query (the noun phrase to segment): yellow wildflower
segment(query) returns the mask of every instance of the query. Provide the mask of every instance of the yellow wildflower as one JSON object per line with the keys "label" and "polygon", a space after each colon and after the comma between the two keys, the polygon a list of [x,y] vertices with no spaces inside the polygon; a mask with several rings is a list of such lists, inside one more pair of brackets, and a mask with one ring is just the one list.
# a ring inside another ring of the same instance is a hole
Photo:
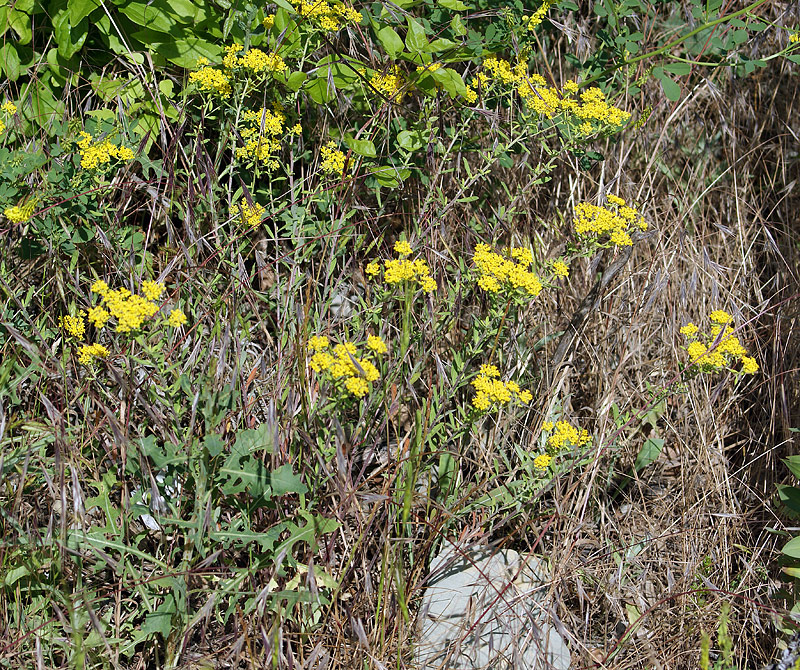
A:
{"label": "yellow wildflower", "polygon": [[370,335],[367,339],[367,348],[373,351],[378,354],[383,354],[388,351],[388,347],[380,336],[374,335]]}
{"label": "yellow wildflower", "polygon": [[409,255],[414,251],[410,245],[407,241],[397,241],[394,246],[394,250],[398,255],[403,256],[407,256]]}
{"label": "yellow wildflower", "polygon": [[544,453],[546,454],[540,454],[534,458],[533,464],[536,469],[542,471],[547,470],[551,463],[552,459],[551,455]]}
{"label": "yellow wildflower", "polygon": [[83,338],[85,331],[84,311],[80,311],[78,316],[74,317],[69,315],[59,317],[59,325],[70,335],[77,338]]}
{"label": "yellow wildflower", "polygon": [[149,280],[145,280],[142,284],[142,292],[147,300],[151,300],[154,301],[160,298],[164,290],[163,284]]}
{"label": "yellow wildflower", "polygon": [[80,364],[88,365],[97,357],[106,357],[109,355],[109,351],[105,346],[95,343],[96,344],[82,345],[78,351],[78,359]]}
{"label": "yellow wildflower", "polygon": [[346,157],[344,153],[336,148],[335,142],[331,141],[320,149],[322,160],[320,164],[320,170],[324,173],[338,176],[342,176],[345,169]]}
{"label": "yellow wildflower", "polygon": [[88,311],[87,320],[95,326],[98,330],[103,328],[107,322],[111,318],[111,314],[101,306],[97,306],[89,309]]}
{"label": "yellow wildflower", "polygon": [[182,310],[176,308],[171,310],[170,314],[167,321],[168,325],[174,328],[180,327],[187,324],[188,320],[186,316]]}

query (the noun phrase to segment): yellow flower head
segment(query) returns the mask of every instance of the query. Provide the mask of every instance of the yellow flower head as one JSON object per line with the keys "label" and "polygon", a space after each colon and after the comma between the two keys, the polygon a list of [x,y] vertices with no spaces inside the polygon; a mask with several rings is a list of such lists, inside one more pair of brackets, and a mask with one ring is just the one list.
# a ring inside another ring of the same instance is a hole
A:
{"label": "yellow flower head", "polygon": [[407,256],[409,255],[414,251],[410,245],[407,241],[397,241],[394,246],[394,250],[398,255],[403,256]]}
{"label": "yellow flower head", "polygon": [[388,347],[380,336],[374,335],[370,335],[367,339],[367,348],[373,351],[378,354],[383,354],[388,351]]}
{"label": "yellow flower head", "polygon": [[83,338],[85,331],[84,311],[80,311],[78,316],[74,317],[68,315],[59,317],[59,325],[70,335],[77,338]]}
{"label": "yellow flower head", "polygon": [[164,285],[150,280],[145,280],[142,284],[142,292],[147,300],[155,301],[160,298],[164,290]]}
{"label": "yellow flower head", "polygon": [[170,314],[167,321],[168,325],[174,328],[177,328],[187,324],[188,320],[186,316],[182,310],[176,308],[171,310]]}

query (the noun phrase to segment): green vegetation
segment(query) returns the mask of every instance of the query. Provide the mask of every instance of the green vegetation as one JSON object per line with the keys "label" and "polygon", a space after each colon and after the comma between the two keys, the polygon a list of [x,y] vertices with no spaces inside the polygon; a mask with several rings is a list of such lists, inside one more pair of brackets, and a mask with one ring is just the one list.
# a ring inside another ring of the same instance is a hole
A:
{"label": "green vegetation", "polygon": [[[779,457],[800,477],[791,439],[797,416],[798,209],[800,17],[782,0],[598,0],[592,3],[419,0],[368,3],[280,0],[265,4],[171,0],[19,0],[0,9],[0,211],[0,664],[2,668],[412,667],[415,621],[431,558],[449,543],[489,543],[547,557],[553,570],[551,599],[580,667],[641,667],[659,657],[667,667],[742,668],[773,657],[778,637],[794,630],[800,600],[794,520],[800,500]],[[717,626],[719,651],[704,632]]]}

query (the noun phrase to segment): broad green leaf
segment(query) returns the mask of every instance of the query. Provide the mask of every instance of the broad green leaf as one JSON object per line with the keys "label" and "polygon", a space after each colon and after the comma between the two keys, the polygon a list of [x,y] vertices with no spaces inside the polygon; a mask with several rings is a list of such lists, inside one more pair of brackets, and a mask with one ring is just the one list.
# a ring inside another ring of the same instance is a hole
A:
{"label": "broad green leaf", "polygon": [[344,136],[344,139],[347,145],[357,154],[369,158],[375,158],[377,154],[374,144],[371,140],[363,139],[354,139],[350,134]]}
{"label": "broad green leaf", "polygon": [[4,581],[5,586],[12,586],[20,579],[29,575],[30,571],[27,566],[22,565],[8,571],[5,576]]}
{"label": "broad green leaf", "polygon": [[403,50],[404,45],[402,40],[395,30],[390,26],[386,26],[377,31],[377,38],[389,56],[395,59]]}
{"label": "broad green leaf", "polygon": [[790,556],[794,558],[800,558],[800,536],[798,536],[789,541],[782,549],[782,553]]}
{"label": "broad green leaf", "polygon": [[467,34],[467,29],[459,15],[454,15],[450,23],[450,27],[454,35],[459,36],[463,36]]}
{"label": "broad green leaf", "polygon": [[212,459],[217,456],[222,452],[226,445],[224,441],[216,434],[206,435],[203,441],[203,447]]}
{"label": "broad green leaf", "polygon": [[464,4],[461,0],[439,0],[438,4],[442,7],[449,9],[453,11],[466,11],[470,9],[468,5]]}
{"label": "broad green leaf", "polygon": [[71,58],[75,53],[81,49],[86,40],[88,33],[88,20],[84,19],[76,25],[71,24],[69,11],[63,10],[54,17],[53,22],[54,36],[56,40],[59,55],[65,59]]}
{"label": "broad green leaf", "polygon": [[690,74],[691,70],[691,65],[687,63],[682,63],[673,63],[665,65],[663,69],[666,71],[676,75],[681,76]]}
{"label": "broad green leaf", "polygon": [[409,52],[414,53],[419,53],[425,51],[428,46],[428,39],[424,27],[412,17],[407,17],[408,29],[405,44]]}
{"label": "broad green leaf", "polygon": [[155,611],[147,613],[141,627],[142,632],[149,634],[158,633],[162,635],[164,639],[168,638],[172,628],[172,619],[177,609],[175,599],[173,593],[169,593],[164,597],[164,601],[157,607]]}
{"label": "broad green leaf", "polygon": [[293,72],[286,77],[286,84],[288,88],[295,92],[301,88],[307,77],[306,73],[299,71]]}
{"label": "broad green leaf", "polygon": [[136,24],[143,28],[160,32],[169,35],[181,23],[171,12],[163,0],[154,0],[146,2],[129,2],[119,7],[119,11]]}
{"label": "broad green leaf", "polygon": [[16,49],[12,43],[8,42],[0,49],[0,65],[7,78],[12,81],[16,81],[20,74],[20,60]]}
{"label": "broad green leaf", "polygon": [[790,456],[783,460],[794,476],[800,479],[800,455],[794,455]]}
{"label": "broad green leaf", "polygon": [[68,0],[67,4],[70,20],[72,25],[76,25],[84,18],[90,15],[92,11],[101,6],[100,0]]}
{"label": "broad green leaf", "polygon": [[17,34],[20,45],[25,45],[29,43],[32,37],[31,26],[31,18],[28,14],[9,8],[7,12],[5,25],[13,30]]}
{"label": "broad green leaf", "polygon": [[459,44],[451,40],[443,38],[439,38],[430,42],[424,50],[429,53],[438,53],[456,48],[460,45]]}
{"label": "broad green leaf", "polygon": [[443,67],[433,72],[433,79],[441,84],[443,89],[448,93],[451,98],[455,98],[466,94],[466,86],[460,74],[456,71],[452,69]]}
{"label": "broad green leaf", "polygon": [[415,151],[422,147],[425,143],[423,132],[418,130],[404,130],[397,134],[397,142],[400,147],[409,152]]}
{"label": "broad green leaf", "polygon": [[292,472],[292,468],[290,464],[286,464],[273,471],[270,477],[270,482],[273,496],[277,496],[284,495],[288,493],[306,493],[308,490],[299,475]]}
{"label": "broad green leaf", "polygon": [[382,186],[391,188],[396,187],[406,178],[410,175],[410,170],[406,169],[397,169],[391,166],[381,166],[373,169],[372,173],[377,179],[380,185]]}
{"label": "broad green leaf", "polygon": [[325,104],[331,101],[335,96],[335,88],[330,86],[327,80],[320,78],[316,78],[312,80],[307,80],[302,89],[307,92],[313,101],[318,104]]}
{"label": "broad green leaf", "polygon": [[640,471],[652,463],[657,459],[661,452],[665,443],[664,439],[658,438],[647,438],[636,458],[634,466],[636,471]]}
{"label": "broad green leaf", "polygon": [[681,89],[680,85],[670,78],[665,76],[663,76],[660,80],[663,92],[668,99],[674,102],[679,100],[681,96]]}
{"label": "broad green leaf", "polygon": [[800,489],[790,486],[778,485],[778,493],[782,503],[792,512],[795,514],[800,514]]}

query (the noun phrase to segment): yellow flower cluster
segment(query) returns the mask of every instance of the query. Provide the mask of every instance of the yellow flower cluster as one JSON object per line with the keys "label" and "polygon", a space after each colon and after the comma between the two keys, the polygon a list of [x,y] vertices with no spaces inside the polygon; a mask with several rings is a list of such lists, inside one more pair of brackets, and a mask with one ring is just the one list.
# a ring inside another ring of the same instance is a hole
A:
{"label": "yellow flower cluster", "polygon": [[33,198],[23,205],[16,205],[5,208],[4,214],[9,221],[13,224],[18,224],[23,223],[29,220],[33,214],[37,200]]}
{"label": "yellow flower cluster", "polygon": [[100,141],[95,141],[92,135],[84,131],[80,133],[81,140],[76,141],[81,158],[81,167],[88,170],[92,170],[110,163],[112,159],[123,161],[131,161],[135,156],[134,152],[129,148],[122,145],[118,146],[114,144],[107,139]]}
{"label": "yellow flower cluster", "polygon": [[209,62],[203,57],[198,60],[198,70],[189,74],[189,81],[197,86],[200,91],[215,94],[225,98],[229,97],[232,92],[231,81],[230,77],[221,70],[206,64]]}
{"label": "yellow flower cluster", "polygon": [[391,285],[406,282],[416,282],[423,291],[427,293],[433,292],[436,288],[436,282],[430,275],[430,270],[425,260],[421,259],[411,260],[406,258],[414,251],[407,241],[398,241],[393,248],[400,258],[387,260],[382,268],[379,261],[372,261],[365,269],[366,274],[373,279],[379,277],[383,268],[383,281]]}
{"label": "yellow flower cluster", "polygon": [[632,240],[629,233],[634,229],[647,230],[647,224],[636,208],[628,206],[623,199],[613,195],[608,195],[607,200],[609,204],[608,208],[585,202],[579,203],[576,207],[574,223],[576,232],[580,235],[599,237],[608,236],[610,243],[619,246],[632,246]]}
{"label": "yellow flower cluster", "polygon": [[404,81],[399,66],[395,65],[386,73],[382,73],[378,72],[374,73],[370,79],[370,83],[372,87],[387,98],[394,102],[401,102],[403,95],[403,90]]}
{"label": "yellow flower cluster", "polygon": [[543,423],[542,427],[543,433],[550,433],[546,440],[545,453],[537,455],[534,459],[534,467],[542,472],[547,469],[555,456],[559,453],[574,447],[582,447],[588,445],[592,440],[587,430],[572,426],[567,421],[559,421],[555,423],[548,421]]}
{"label": "yellow flower cluster", "polygon": [[251,227],[259,225],[266,210],[264,207],[256,203],[250,205],[246,198],[242,198],[239,204],[232,211],[232,216],[240,216],[245,223]]}
{"label": "yellow flower cluster", "polygon": [[438,62],[434,62],[426,65],[421,65],[416,67],[416,71],[419,73],[430,73],[434,72],[438,70],[442,67],[442,64]]}
{"label": "yellow flower cluster", "polygon": [[[10,102],[6,102],[0,106],[0,111],[1,111],[8,115],[12,115],[17,112],[17,108],[15,104]],[[6,125],[4,121],[0,118],[0,133],[5,132]]]}
{"label": "yellow flower cluster", "polygon": [[101,357],[107,357],[109,354],[109,350],[104,346],[95,342],[94,344],[82,345],[78,350],[78,361],[85,366],[91,364],[94,358]]}
{"label": "yellow flower cluster", "polygon": [[512,247],[509,254],[513,260],[508,260],[501,255],[492,251],[489,245],[481,243],[476,245],[473,260],[479,271],[478,286],[484,290],[494,294],[503,293],[510,297],[530,296],[535,297],[542,291],[542,285],[537,275],[529,270],[533,257],[529,249],[521,247]]}
{"label": "yellow flower cluster", "polygon": [[116,332],[126,333],[139,329],[143,322],[151,318],[158,312],[159,308],[153,300],[158,298],[148,299],[147,295],[159,295],[164,287],[154,282],[148,282],[147,286],[143,285],[142,289],[144,296],[133,294],[126,288],[111,290],[104,281],[99,280],[91,286],[91,291],[99,295],[104,307],[98,306],[91,311],[89,319],[100,330],[112,316],[117,320]]}
{"label": "yellow flower cluster", "polygon": [[269,14],[265,16],[263,20],[262,19],[262,24],[266,30],[270,30],[274,26],[275,20],[275,14]]}
{"label": "yellow flower cluster", "polygon": [[522,20],[526,23],[529,31],[533,31],[542,22],[550,8],[558,2],[558,0],[544,0],[544,1],[540,8],[535,11],[531,16],[524,16]]}
{"label": "yellow flower cluster", "polygon": [[686,348],[691,364],[697,365],[701,372],[710,373],[733,367],[738,362],[742,363],[740,373],[753,374],[760,368],[754,358],[749,356],[747,350],[740,342],[738,338],[732,335],[725,335],[725,331],[734,329],[733,318],[723,310],[714,310],[708,315],[712,325],[708,333],[701,331],[697,325],[691,322],[680,328],[680,333],[690,340]]}
{"label": "yellow flower cluster", "polygon": [[[242,115],[244,127],[239,130],[240,135],[246,144],[236,149],[235,154],[237,158],[245,160],[252,160],[260,163],[269,170],[278,169],[279,163],[274,156],[281,150],[281,136],[286,133],[285,126],[286,118],[282,107],[276,103],[271,110],[262,107],[259,111],[247,110]],[[288,133],[295,133],[297,128],[292,128]]]}
{"label": "yellow flower cluster", "polygon": [[182,310],[174,307],[171,311],[167,321],[168,325],[174,328],[178,328],[182,326],[187,324],[188,320],[186,316]]}
{"label": "yellow flower cluster", "polygon": [[483,70],[472,79],[467,97],[468,101],[477,97],[473,89],[490,87],[497,84],[507,88],[513,88],[525,102],[527,107],[539,115],[550,119],[559,116],[585,136],[597,132],[613,132],[620,129],[630,118],[630,114],[608,103],[602,90],[596,87],[591,87],[578,95],[579,87],[573,80],[566,81],[561,90],[547,85],[547,81],[539,74],[527,74],[527,66],[523,61],[512,66],[509,61],[489,55],[483,62]]}
{"label": "yellow flower cluster", "polygon": [[84,320],[85,312],[81,311],[78,316],[74,317],[68,315],[59,317],[59,326],[65,330],[70,335],[77,338],[82,338],[85,332],[85,322]]}
{"label": "yellow flower cluster", "polygon": [[568,265],[564,262],[560,260],[553,262],[552,266],[553,272],[555,277],[560,278],[567,278],[569,275],[569,270]]}
{"label": "yellow flower cluster", "polygon": [[346,159],[345,154],[336,148],[336,142],[330,141],[320,149],[320,153],[322,160],[320,164],[320,169],[323,173],[333,175],[340,177],[344,174]]}
{"label": "yellow flower cluster", "polygon": [[309,339],[308,350],[310,354],[309,367],[328,381],[341,387],[352,396],[362,399],[369,391],[369,384],[380,379],[380,373],[370,358],[374,355],[384,354],[388,349],[384,341],[378,336],[373,335],[368,337],[364,355],[359,357],[357,346],[351,342],[344,342],[331,348],[328,338],[323,336],[314,336]]}
{"label": "yellow flower cluster", "polygon": [[309,20],[322,30],[329,31],[336,31],[345,23],[359,24],[362,19],[362,14],[346,4],[330,4],[325,0],[290,0],[295,9],[300,16]]}
{"label": "yellow flower cluster", "polygon": [[287,66],[281,57],[273,53],[266,53],[259,49],[253,48],[247,51],[243,56],[239,58],[239,65],[244,68],[254,73],[258,74],[266,71],[273,72],[282,72],[286,70]]}
{"label": "yellow flower cluster", "polygon": [[791,34],[789,39],[790,43],[800,43],[800,31],[798,31]]}
{"label": "yellow flower cluster", "polygon": [[504,382],[499,379],[500,373],[494,365],[482,365],[477,378],[471,382],[477,393],[472,400],[472,404],[478,411],[485,412],[495,410],[507,405],[513,401],[526,405],[533,399],[530,391],[521,389],[517,383],[512,381]]}

